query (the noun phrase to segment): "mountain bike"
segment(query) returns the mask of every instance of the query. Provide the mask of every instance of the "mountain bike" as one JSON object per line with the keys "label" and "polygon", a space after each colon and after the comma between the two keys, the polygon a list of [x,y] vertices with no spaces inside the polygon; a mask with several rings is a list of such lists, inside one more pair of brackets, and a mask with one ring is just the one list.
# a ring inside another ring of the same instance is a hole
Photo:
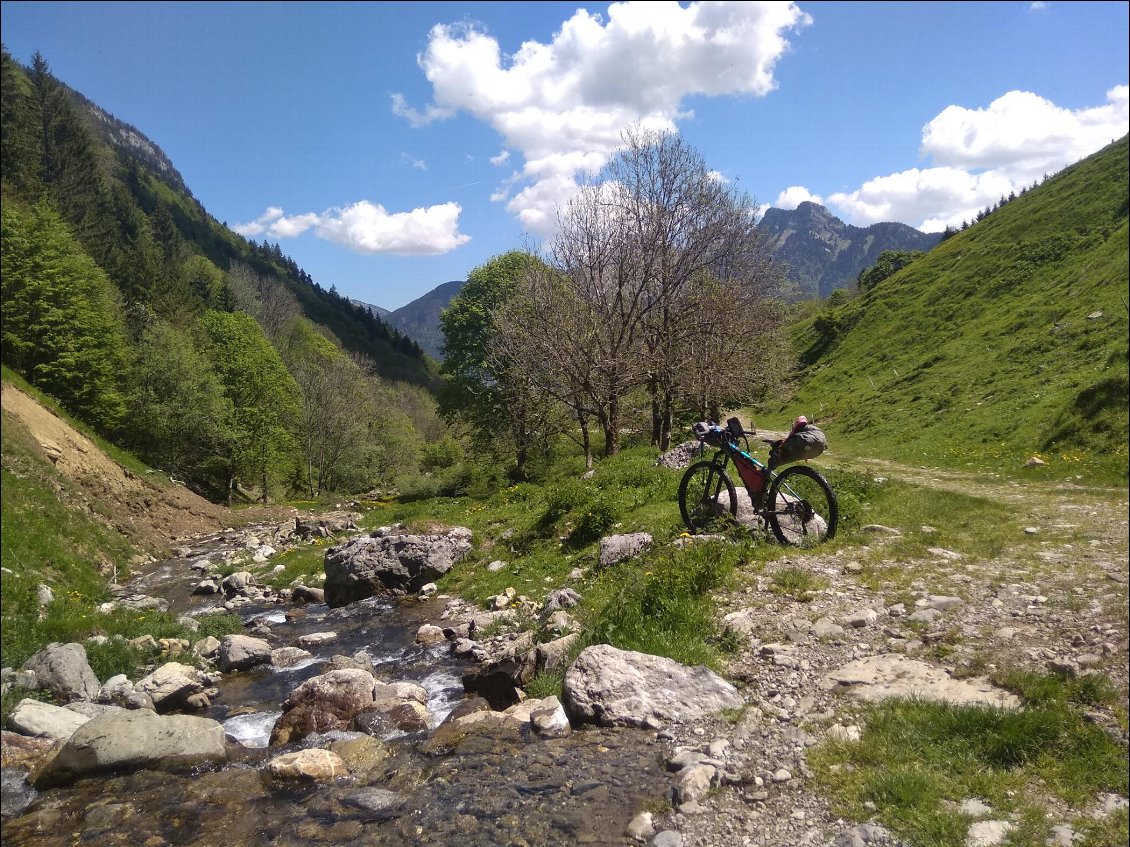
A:
{"label": "mountain bike", "polygon": [[730,418],[725,428],[708,421],[695,424],[693,431],[701,443],[700,456],[710,446],[718,448],[713,457],[692,463],[685,473],[679,486],[678,499],[683,520],[692,534],[739,522],[737,491],[726,466],[733,463],[749,496],[754,515],[766,524],[780,543],[792,546],[811,546],[834,538],[838,519],[838,503],[830,484],[818,471],[806,465],[793,465],[778,472],[778,466],[785,463],[781,454],[783,439],[760,438],[769,448],[768,465],[751,456],[749,437],[756,436],[756,431],[745,431],[737,418]]}

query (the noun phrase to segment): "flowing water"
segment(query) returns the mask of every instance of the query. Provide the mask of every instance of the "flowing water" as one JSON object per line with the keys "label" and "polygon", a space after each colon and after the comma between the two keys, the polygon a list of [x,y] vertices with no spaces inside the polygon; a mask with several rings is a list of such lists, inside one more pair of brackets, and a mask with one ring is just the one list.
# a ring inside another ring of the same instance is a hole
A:
{"label": "flowing water", "polygon": [[[248,623],[257,618],[270,627],[272,647],[299,646],[301,636],[330,631],[338,636],[321,647],[306,647],[315,657],[292,666],[226,674],[206,715],[222,723],[229,737],[238,742],[228,763],[184,773],[145,771],[101,775],[40,794],[29,788],[18,772],[4,770],[3,844],[51,847],[76,844],[162,847],[166,845],[275,846],[330,844],[385,845],[532,845],[623,844],[626,824],[636,813],[660,805],[670,785],[653,731],[581,729],[564,739],[543,739],[512,727],[469,736],[451,752],[433,753],[424,745],[431,732],[392,735],[376,742],[358,733],[328,733],[282,747],[268,747],[270,732],[288,694],[303,681],[324,671],[326,658],[364,652],[385,681],[415,681],[428,691],[429,726],[437,726],[463,698],[461,675],[470,666],[452,656],[447,644],[424,648],[413,641],[420,624],[440,622],[443,599],[368,599],[335,610],[322,605],[303,605],[304,615],[288,620],[289,605],[250,605],[239,610]],[[283,752],[352,741],[368,763],[351,777],[328,783],[279,784],[266,775],[265,762]],[[202,611],[206,604],[189,592],[200,576],[190,570],[191,561],[218,556],[236,537],[219,535],[197,541],[191,557],[158,562],[128,588],[169,599],[171,612]]]}

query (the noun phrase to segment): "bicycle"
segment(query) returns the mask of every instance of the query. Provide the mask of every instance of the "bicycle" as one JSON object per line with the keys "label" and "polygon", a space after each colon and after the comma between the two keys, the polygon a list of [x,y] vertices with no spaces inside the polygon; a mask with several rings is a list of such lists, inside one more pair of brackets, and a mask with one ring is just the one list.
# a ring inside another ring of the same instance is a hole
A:
{"label": "bicycle", "polygon": [[[708,445],[719,448],[714,456],[691,464],[681,480],[678,496],[683,521],[692,534],[704,532],[720,521],[737,523],[738,505],[736,488],[726,469],[729,462],[733,462],[748,493],[755,515],[768,525],[779,542],[791,546],[810,546],[832,539],[835,535],[838,518],[838,501],[828,481],[810,466],[794,465],[779,472],[781,446],[784,439],[760,438],[769,446],[769,462],[765,465],[751,455],[748,436],[756,436],[756,431],[746,432],[737,418],[730,418],[725,429],[710,421],[696,423],[693,430],[701,444],[700,456]],[[740,446],[739,439],[745,440],[745,450]]]}

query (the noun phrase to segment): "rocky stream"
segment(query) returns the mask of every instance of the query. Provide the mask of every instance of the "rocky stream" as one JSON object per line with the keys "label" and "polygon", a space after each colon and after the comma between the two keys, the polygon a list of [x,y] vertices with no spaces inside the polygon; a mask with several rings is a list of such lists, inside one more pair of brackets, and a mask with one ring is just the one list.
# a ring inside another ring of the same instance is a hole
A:
{"label": "rocky stream", "polygon": [[[3,843],[15,847],[76,845],[273,847],[287,845],[654,845],[658,847],[891,847],[900,843],[878,824],[839,820],[812,778],[805,751],[829,738],[858,739],[853,702],[903,694],[1008,706],[1012,695],[961,669],[975,654],[1078,673],[1103,668],[1126,691],[1126,515],[1069,502],[1031,530],[1050,536],[1040,554],[1057,576],[1023,573],[1017,561],[969,561],[956,551],[933,548],[906,602],[893,602],[861,581],[860,553],[898,538],[899,528],[870,527],[864,548],[795,554],[774,564],[818,574],[823,586],[803,602],[771,591],[768,571],[721,601],[720,613],[741,644],[725,680],[709,671],[602,645],[586,648],[568,668],[561,697],[527,698],[522,688],[538,670],[566,669],[575,592],[563,585],[539,602],[505,593],[484,610],[436,593],[433,580],[469,550],[470,531],[452,528],[421,537],[394,526],[362,535],[341,515],[335,521],[255,527],[186,540],[171,559],[149,564],[114,601],[136,609],[159,607],[190,618],[211,611],[238,611],[245,631],[225,638],[160,644],[165,658],[144,680],[94,680],[80,645],[56,645],[5,676],[4,684],[48,688],[65,708],[23,701],[3,734]],[[323,584],[264,589],[239,562],[262,562],[312,533],[334,535]],[[1079,821],[1125,809],[1127,798],[1104,794],[1083,809],[1049,805],[1049,845],[1074,845]],[[967,798],[971,844],[1004,844],[1012,824],[975,798]],[[493,622],[514,614],[537,620],[537,630],[502,636]],[[652,541],[630,536],[601,542],[613,565],[618,544],[629,556]],[[1097,710],[1089,717],[1125,744],[1125,733],[1110,713]],[[1082,543],[1055,541],[1051,530],[1068,526],[1091,537]],[[964,636],[944,657],[929,647],[956,632]],[[176,660],[186,650],[203,658],[204,671]]]}

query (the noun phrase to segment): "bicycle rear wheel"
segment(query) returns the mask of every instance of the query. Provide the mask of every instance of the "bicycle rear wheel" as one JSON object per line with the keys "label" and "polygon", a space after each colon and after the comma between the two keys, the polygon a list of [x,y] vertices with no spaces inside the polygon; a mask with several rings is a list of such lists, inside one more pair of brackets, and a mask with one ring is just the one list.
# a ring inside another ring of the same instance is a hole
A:
{"label": "bicycle rear wheel", "polygon": [[814,469],[804,466],[794,466],[785,470],[774,479],[769,491],[766,515],[771,529],[780,543],[792,546],[811,546],[834,538],[838,519],[838,505],[835,495],[826,479]]}
{"label": "bicycle rear wheel", "polygon": [[691,533],[700,533],[712,527],[736,520],[737,510],[736,490],[733,482],[723,469],[713,462],[704,460],[691,465],[684,475],[679,488],[678,498],[682,518]]}

